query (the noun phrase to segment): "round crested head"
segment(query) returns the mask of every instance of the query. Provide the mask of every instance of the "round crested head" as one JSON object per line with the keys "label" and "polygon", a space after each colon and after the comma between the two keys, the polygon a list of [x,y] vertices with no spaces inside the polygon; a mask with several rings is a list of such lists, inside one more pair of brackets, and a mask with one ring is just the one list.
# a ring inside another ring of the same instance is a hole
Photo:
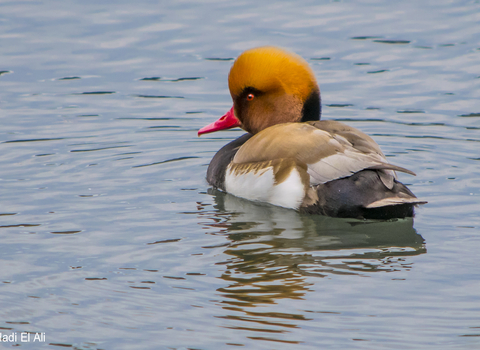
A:
{"label": "round crested head", "polygon": [[232,67],[228,79],[230,92],[234,103],[235,114],[241,122],[243,128],[248,132],[255,133],[274,124],[310,120],[318,120],[320,116],[320,106],[319,89],[313,72],[306,61],[301,57],[295,54],[279,48],[266,46],[248,50],[244,52],[237,58]]}
{"label": "round crested head", "polygon": [[238,96],[246,87],[253,87],[261,91],[283,88],[286,93],[297,96],[302,99],[306,100],[314,87],[317,87],[316,80],[313,72],[306,61],[301,56],[276,47],[266,46],[251,49],[244,52],[237,58],[232,67],[229,76],[229,88],[232,96]]}

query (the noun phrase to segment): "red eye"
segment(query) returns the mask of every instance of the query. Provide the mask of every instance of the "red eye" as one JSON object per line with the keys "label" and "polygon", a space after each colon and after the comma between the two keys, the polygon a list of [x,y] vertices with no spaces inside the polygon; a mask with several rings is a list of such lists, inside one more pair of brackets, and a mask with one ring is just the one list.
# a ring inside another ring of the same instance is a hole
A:
{"label": "red eye", "polygon": [[254,95],[252,94],[248,94],[247,96],[247,100],[250,101],[252,101],[254,99]]}

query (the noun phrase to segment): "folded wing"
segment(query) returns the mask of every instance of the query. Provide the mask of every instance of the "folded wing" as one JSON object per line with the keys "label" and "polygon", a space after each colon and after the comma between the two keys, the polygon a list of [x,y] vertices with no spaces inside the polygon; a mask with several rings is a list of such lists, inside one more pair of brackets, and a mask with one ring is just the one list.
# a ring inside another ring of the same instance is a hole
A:
{"label": "folded wing", "polygon": [[364,169],[372,169],[377,170],[382,181],[388,189],[392,189],[395,177],[395,170],[415,175],[413,172],[401,167],[389,164],[379,147],[369,136],[356,129],[335,121],[319,121],[307,123],[293,123],[279,124],[266,129],[255,135],[242,146],[233,159],[233,163],[251,163],[272,160],[282,158],[292,158],[307,165],[307,171],[310,176],[310,185],[322,184],[337,179],[348,177]]}

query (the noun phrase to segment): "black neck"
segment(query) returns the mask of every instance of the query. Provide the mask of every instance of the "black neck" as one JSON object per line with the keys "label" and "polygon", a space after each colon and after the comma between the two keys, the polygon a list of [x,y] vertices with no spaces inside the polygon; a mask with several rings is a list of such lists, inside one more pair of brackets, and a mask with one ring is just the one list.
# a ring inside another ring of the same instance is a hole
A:
{"label": "black neck", "polygon": [[321,100],[319,91],[316,89],[312,91],[312,92],[308,98],[305,102],[302,111],[302,117],[301,122],[313,121],[317,121],[321,119]]}

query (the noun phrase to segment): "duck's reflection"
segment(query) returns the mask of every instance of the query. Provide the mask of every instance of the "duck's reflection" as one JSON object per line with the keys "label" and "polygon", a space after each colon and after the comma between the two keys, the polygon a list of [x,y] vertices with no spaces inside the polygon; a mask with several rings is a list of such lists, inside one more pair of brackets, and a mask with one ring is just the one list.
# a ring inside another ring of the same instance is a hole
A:
{"label": "duck's reflection", "polygon": [[211,189],[216,205],[216,214],[209,213],[212,223],[203,223],[215,234],[226,234],[232,242],[224,252],[232,257],[225,262],[226,270],[222,278],[230,284],[218,290],[228,299],[224,302],[235,305],[254,306],[258,304],[273,303],[280,298],[301,298],[308,290],[307,276],[323,277],[334,274],[367,274],[379,271],[409,270],[413,265],[407,261],[408,256],[421,254],[426,252],[424,240],[413,228],[413,218],[393,221],[363,221],[352,219],[342,219],[300,214],[295,211],[274,206],[258,204]]}
{"label": "duck's reflection", "polygon": [[[205,208],[199,207],[204,227],[209,228],[209,233],[227,235],[231,242],[224,252],[231,258],[219,263],[226,266],[222,279],[228,283],[218,290],[223,297],[222,304],[225,309],[231,310],[228,315],[217,316],[225,319],[255,322],[257,332],[259,323],[273,325],[272,317],[283,319],[282,328],[293,326],[296,322],[292,319],[304,319],[304,315],[277,313],[252,311],[252,307],[265,306],[276,303],[281,299],[302,299],[306,295],[316,278],[337,275],[367,275],[380,271],[388,272],[411,269],[413,263],[408,261],[409,256],[426,253],[424,239],[414,230],[412,218],[386,222],[376,221],[363,221],[352,219],[342,219],[300,214],[292,210],[266,205],[257,204],[214,190],[209,190],[215,201],[215,211],[204,211]],[[244,329],[245,327],[236,325],[228,328]]]}

